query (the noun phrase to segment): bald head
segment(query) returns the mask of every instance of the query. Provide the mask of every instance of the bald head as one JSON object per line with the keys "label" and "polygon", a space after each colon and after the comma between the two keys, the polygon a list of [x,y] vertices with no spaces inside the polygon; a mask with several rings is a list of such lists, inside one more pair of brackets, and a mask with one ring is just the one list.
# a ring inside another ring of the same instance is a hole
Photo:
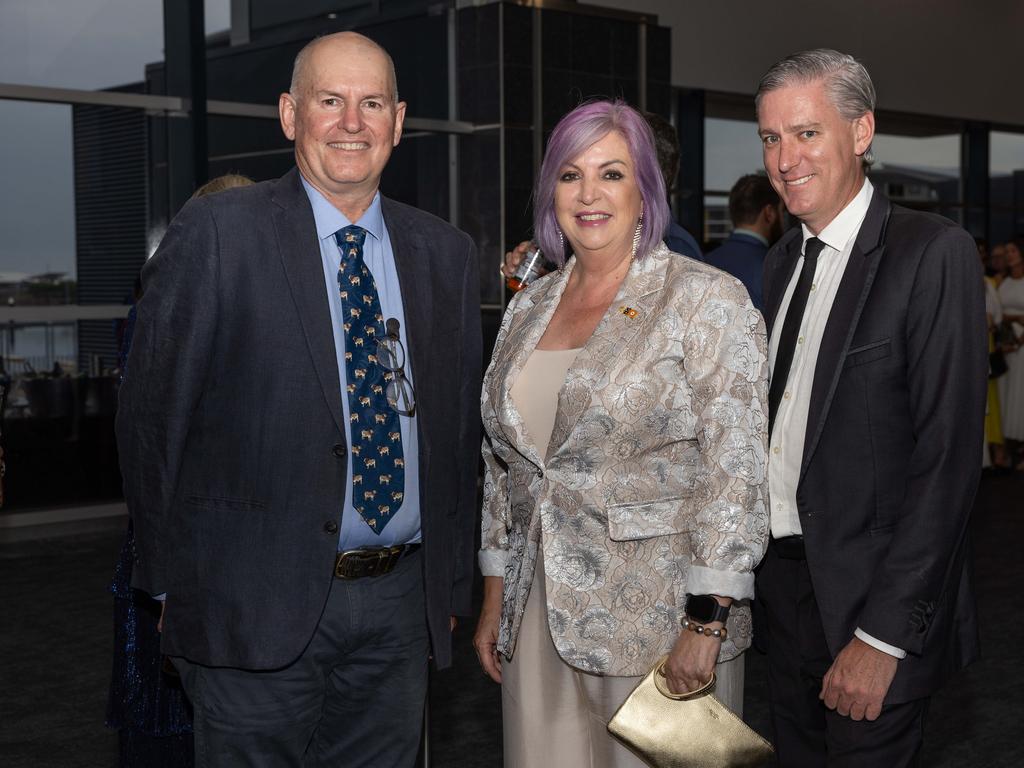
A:
{"label": "bald head", "polygon": [[361,56],[378,56],[383,58],[388,72],[390,87],[389,92],[395,105],[399,100],[394,63],[387,51],[373,40],[357,32],[345,31],[315,38],[302,48],[295,58],[289,92],[297,100],[310,88],[310,69],[315,59],[314,53],[322,47],[327,46],[350,55]]}

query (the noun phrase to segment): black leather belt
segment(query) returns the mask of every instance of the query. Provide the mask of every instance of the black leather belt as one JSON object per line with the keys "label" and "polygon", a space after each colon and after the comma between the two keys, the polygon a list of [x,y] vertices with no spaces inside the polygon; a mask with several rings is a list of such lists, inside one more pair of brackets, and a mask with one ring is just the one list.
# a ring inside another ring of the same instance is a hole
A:
{"label": "black leather belt", "polygon": [[780,559],[795,560],[806,560],[804,541],[803,535],[792,535],[780,538],[770,537],[770,544],[774,549],[776,554]]}
{"label": "black leather belt", "polygon": [[354,579],[384,575],[392,571],[401,559],[419,550],[421,543],[414,543],[387,547],[354,549],[338,553],[334,569],[334,577],[344,579]]}

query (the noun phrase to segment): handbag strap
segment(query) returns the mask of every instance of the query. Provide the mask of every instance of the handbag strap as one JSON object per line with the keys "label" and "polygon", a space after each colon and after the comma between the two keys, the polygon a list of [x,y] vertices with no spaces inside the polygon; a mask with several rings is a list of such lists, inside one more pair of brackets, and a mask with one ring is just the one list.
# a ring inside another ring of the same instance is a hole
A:
{"label": "handbag strap", "polygon": [[716,676],[713,671],[709,681],[696,690],[683,693],[674,693],[668,688],[667,681],[667,677],[664,669],[668,657],[666,656],[659,661],[654,670],[653,680],[658,691],[664,696],[672,700],[681,701],[697,698],[709,692],[714,688],[716,681]]}

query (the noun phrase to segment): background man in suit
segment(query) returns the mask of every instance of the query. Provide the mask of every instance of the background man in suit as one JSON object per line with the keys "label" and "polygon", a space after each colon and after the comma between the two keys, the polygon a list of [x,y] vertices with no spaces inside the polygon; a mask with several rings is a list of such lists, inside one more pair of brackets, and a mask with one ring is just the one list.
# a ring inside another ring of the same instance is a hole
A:
{"label": "background man in suit", "polygon": [[754,306],[763,313],[764,309],[762,286],[764,263],[768,250],[782,235],[785,213],[779,197],[766,176],[759,174],[750,174],[741,177],[732,187],[729,198],[729,212],[734,228],[732,233],[721,245],[706,256],[706,262],[739,278],[747,289]]}
{"label": "background man in suit", "polygon": [[430,649],[439,667],[450,664],[451,615],[469,613],[473,563],[481,346],[476,252],[470,238],[433,216],[380,196],[381,173],[400,138],[406,105],[398,100],[393,64],[385,51],[361,34],[343,33],[312,41],[297,57],[290,91],[279,98],[282,129],[294,141],[297,168],[275,181],[196,200],[179,213],[146,270],[135,339],[118,415],[118,437],[126,494],[138,537],[137,587],[167,595],[163,638],[195,707],[196,749],[199,765],[411,765],[418,749]]}
{"label": "background man in suit", "polygon": [[[680,163],[680,150],[678,134],[674,126],[661,115],[651,112],[643,112],[644,117],[651,129],[655,140],[655,147],[667,194],[671,195],[677,186]],[[670,250],[700,261],[705,260],[701,249],[695,238],[675,220],[674,215],[670,221],[664,240]]]}
{"label": "background man in suit", "polygon": [[774,65],[760,82],[756,103],[766,171],[788,210],[802,222],[769,252],[765,272],[765,301],[771,342],[769,482],[772,538],[756,584],[766,619],[772,715],[780,763],[785,766],[902,766],[916,763],[929,697],[945,679],[977,656],[975,611],[969,583],[967,524],[978,481],[987,363],[982,283],[972,238],[947,219],[891,205],[865,178],[874,131],[874,89],[865,68],[849,56],[826,49],[795,54]]}

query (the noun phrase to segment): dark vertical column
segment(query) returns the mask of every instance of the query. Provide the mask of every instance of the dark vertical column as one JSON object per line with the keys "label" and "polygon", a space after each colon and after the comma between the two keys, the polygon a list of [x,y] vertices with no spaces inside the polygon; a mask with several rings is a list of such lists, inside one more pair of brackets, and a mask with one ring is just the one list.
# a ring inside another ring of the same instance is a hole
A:
{"label": "dark vertical column", "polygon": [[989,231],[989,203],[990,183],[989,176],[990,154],[990,128],[987,123],[972,121],[966,123],[961,139],[961,168],[964,211],[963,226],[972,236],[988,238]]}
{"label": "dark vertical column", "polygon": [[676,115],[681,157],[677,188],[677,213],[679,223],[700,242],[704,240],[704,150],[705,94],[704,90],[690,90],[682,89],[677,92]]}
{"label": "dark vertical column", "polygon": [[182,97],[186,103],[186,115],[173,118],[167,120],[169,202],[172,216],[188,199],[196,187],[206,181],[208,173],[207,152],[206,68],[203,0],[164,0],[164,39],[167,95]]}
{"label": "dark vertical column", "polygon": [[1012,174],[1012,185],[1013,225],[1012,234],[1017,237],[1024,236],[1024,170],[1014,170]]}

